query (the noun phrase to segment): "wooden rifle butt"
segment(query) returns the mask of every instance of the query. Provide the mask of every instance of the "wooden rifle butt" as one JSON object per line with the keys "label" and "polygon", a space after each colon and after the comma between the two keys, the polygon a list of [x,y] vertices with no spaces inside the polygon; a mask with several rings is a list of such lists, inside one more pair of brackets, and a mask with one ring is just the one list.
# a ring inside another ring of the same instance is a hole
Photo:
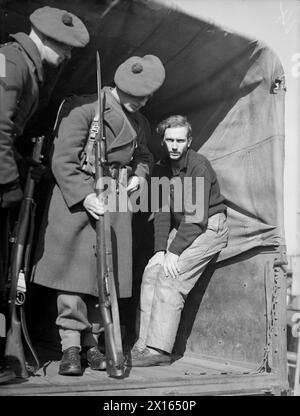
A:
{"label": "wooden rifle butt", "polygon": [[115,343],[111,341],[115,338],[114,337],[113,325],[112,322],[109,324],[104,326],[105,332],[105,347],[107,360],[106,363],[106,369],[107,373],[110,377],[119,378],[124,378],[124,358],[122,353],[118,352],[114,344]]}
{"label": "wooden rifle butt", "polygon": [[7,334],[5,352],[5,362],[9,368],[15,371],[16,377],[23,378],[28,378],[29,376],[26,366],[25,356],[22,341],[22,330],[20,321],[16,319],[12,318],[11,322],[11,326]]}

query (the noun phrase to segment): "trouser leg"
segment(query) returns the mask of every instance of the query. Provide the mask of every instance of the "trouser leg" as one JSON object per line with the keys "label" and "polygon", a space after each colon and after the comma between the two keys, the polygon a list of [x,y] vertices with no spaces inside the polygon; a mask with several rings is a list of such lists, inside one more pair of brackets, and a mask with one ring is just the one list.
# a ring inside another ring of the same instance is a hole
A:
{"label": "trouser leg", "polygon": [[158,264],[151,266],[146,266],[143,276],[141,288],[140,298],[140,302],[137,314],[136,324],[137,326],[138,339],[135,344],[138,348],[143,349],[146,347],[146,340],[150,321],[156,282],[159,274],[163,272],[163,268]]}
{"label": "trouser leg", "polygon": [[201,234],[179,257],[178,265],[180,273],[177,279],[166,277],[163,273],[159,273],[156,283],[155,290],[153,298],[150,321],[147,333],[146,345],[158,349],[171,353],[173,348],[181,316],[181,313],[187,296],[201,275],[212,258],[227,245],[228,235],[228,231],[224,214],[217,214],[209,220],[208,227],[205,233]]}
{"label": "trouser leg", "polygon": [[91,327],[87,329],[82,332],[81,341],[82,347],[92,347],[98,345],[98,342],[100,333],[103,329],[101,322],[100,310],[99,305],[99,299],[93,296],[86,295],[85,300],[87,306],[88,316]]}
{"label": "trouser leg", "polygon": [[[92,298],[84,295],[68,292],[63,292],[59,291],[57,295],[57,300],[58,316],[55,323],[59,326],[59,333],[61,338],[62,350],[63,351],[72,346],[76,346],[81,348],[81,342],[82,340],[84,346],[93,346],[97,344],[95,337],[93,337],[92,331],[93,325],[89,322],[88,315],[88,310],[92,313],[91,320],[95,320],[95,324],[99,323],[96,319],[97,314],[96,311],[96,303],[94,299],[89,299]],[[83,333],[83,340],[80,339]]]}
{"label": "trouser leg", "polygon": [[178,279],[173,279],[169,277],[165,277],[164,273],[160,273],[158,277],[155,289],[155,293],[153,299],[151,314],[148,327],[147,336],[145,344],[151,347],[171,353],[172,351],[181,317],[181,313],[187,296],[213,256],[211,256],[202,261],[202,267],[198,269],[198,276],[191,277],[187,274],[182,273]]}

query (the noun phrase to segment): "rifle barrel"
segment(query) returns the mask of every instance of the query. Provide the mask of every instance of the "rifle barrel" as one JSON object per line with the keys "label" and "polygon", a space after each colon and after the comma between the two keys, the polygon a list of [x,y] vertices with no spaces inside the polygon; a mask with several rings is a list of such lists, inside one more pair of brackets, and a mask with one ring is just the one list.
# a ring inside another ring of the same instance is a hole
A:
{"label": "rifle barrel", "polygon": [[[116,338],[121,338],[121,334],[119,322],[113,322],[111,310],[111,302],[117,303],[117,298],[109,293],[109,288],[114,282],[114,276],[112,266],[112,262],[108,254],[108,250],[111,256],[111,250],[106,249],[111,246],[110,224],[109,211],[104,214],[96,222],[97,270],[97,276],[99,296],[99,304],[104,327],[107,363],[107,372],[110,377],[124,377],[124,360],[121,341],[117,342]],[[98,100],[97,104],[98,126],[97,132],[95,138],[95,165],[96,195],[99,199],[104,190],[103,175],[103,166],[106,162],[106,153],[104,132],[103,125],[104,121],[103,112],[103,107],[101,91],[101,70],[99,53],[97,51],[97,84]],[[114,309],[114,314],[118,313],[118,305]],[[107,285],[108,280],[111,284]]]}

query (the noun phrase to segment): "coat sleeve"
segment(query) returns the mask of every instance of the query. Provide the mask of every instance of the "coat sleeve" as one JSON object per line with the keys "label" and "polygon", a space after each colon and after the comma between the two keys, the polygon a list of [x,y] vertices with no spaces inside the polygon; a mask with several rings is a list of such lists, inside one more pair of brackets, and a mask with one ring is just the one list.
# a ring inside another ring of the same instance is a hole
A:
{"label": "coat sleeve", "polygon": [[5,74],[0,74],[0,186],[7,185],[11,183],[15,183],[19,176],[18,170],[15,158],[13,145],[18,132],[16,130],[14,120],[18,109],[19,101],[23,93],[26,82],[26,74],[24,70],[24,66],[19,62],[16,56],[8,54],[2,54],[5,58]]}
{"label": "coat sleeve", "polygon": [[51,166],[54,176],[68,207],[70,208],[83,201],[87,195],[94,192],[93,181],[90,176],[84,173],[81,169],[80,160],[80,156],[86,142],[91,124],[94,116],[94,106],[91,104],[86,104],[72,110],[67,117],[63,119],[59,127],[57,136],[54,142],[54,148]]}
{"label": "coat sleeve", "polygon": [[[154,197],[157,198],[158,207],[154,213],[154,252],[163,251],[167,251],[167,244],[170,231],[171,227],[171,215],[169,202],[169,198],[166,194],[163,194],[163,188],[158,188]],[[160,165],[155,165],[152,174],[152,178],[160,179],[168,177],[166,171]],[[151,203],[154,201],[152,199]],[[165,198],[167,197],[167,201]]]}
{"label": "coat sleeve", "polygon": [[149,123],[147,119],[141,115],[140,116],[138,121],[139,125],[137,137],[137,145],[133,155],[133,159],[131,165],[133,171],[133,175],[142,177],[147,178],[153,165],[153,157],[148,148],[147,143],[151,136],[151,131]]}
{"label": "coat sleeve", "polygon": [[199,211],[200,215],[196,212],[192,215],[184,209],[184,214],[175,237],[169,247],[169,251],[175,254],[179,255],[192,244],[195,239],[205,231],[208,222],[209,202],[211,187],[211,177],[209,171],[200,167],[196,166],[191,173],[192,185],[192,198],[193,202],[196,200],[197,184],[196,178],[203,178],[203,188],[197,190],[202,197],[201,200],[202,207]]}

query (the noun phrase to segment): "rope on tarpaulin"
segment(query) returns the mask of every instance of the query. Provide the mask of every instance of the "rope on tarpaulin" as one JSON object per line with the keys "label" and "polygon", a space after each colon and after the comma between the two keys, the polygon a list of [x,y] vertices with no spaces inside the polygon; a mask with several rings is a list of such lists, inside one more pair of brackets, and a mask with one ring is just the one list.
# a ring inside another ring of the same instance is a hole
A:
{"label": "rope on tarpaulin", "polygon": [[[273,335],[279,335],[273,332],[276,320],[278,323],[277,307],[280,287],[279,282],[279,277],[277,272],[276,274],[276,267],[280,266],[285,273],[284,265],[286,264],[283,256],[278,262],[275,258],[273,273],[272,273],[270,264],[268,261],[265,266],[265,274],[266,318],[267,327],[266,334],[266,344],[264,350],[264,354],[262,363],[256,372],[260,373],[265,372],[270,373],[273,369],[273,351],[274,347],[273,342]],[[277,346],[274,352],[278,352]],[[272,292],[270,295],[271,288],[272,286]]]}

